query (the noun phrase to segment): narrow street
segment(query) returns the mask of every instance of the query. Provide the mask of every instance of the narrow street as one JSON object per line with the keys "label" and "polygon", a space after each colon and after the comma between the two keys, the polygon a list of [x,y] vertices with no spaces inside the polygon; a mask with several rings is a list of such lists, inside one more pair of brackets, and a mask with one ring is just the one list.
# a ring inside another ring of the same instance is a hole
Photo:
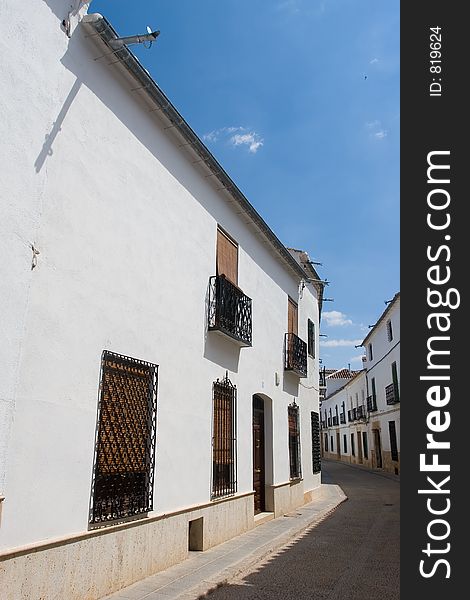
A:
{"label": "narrow street", "polygon": [[242,576],[210,593],[210,600],[276,599],[283,600],[323,599],[334,600],[367,600],[371,599],[392,600],[399,599],[399,482],[392,477],[331,461],[323,461],[323,478],[325,482],[339,484],[349,499],[338,507],[334,513],[290,546],[259,566],[256,570]]}

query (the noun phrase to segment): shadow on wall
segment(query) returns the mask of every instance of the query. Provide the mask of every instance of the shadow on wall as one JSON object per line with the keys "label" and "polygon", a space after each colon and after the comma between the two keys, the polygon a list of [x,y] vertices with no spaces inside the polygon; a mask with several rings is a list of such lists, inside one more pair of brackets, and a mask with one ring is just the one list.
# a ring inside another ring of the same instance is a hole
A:
{"label": "shadow on wall", "polygon": [[[87,38],[83,28],[79,26],[74,29],[68,44],[68,48],[61,61],[65,68],[76,76],[76,81],[72,87],[50,131],[45,133],[45,140],[41,151],[34,164],[37,173],[41,170],[49,156],[53,154],[55,141],[58,135],[66,126],[65,118],[82,85],[89,89],[139,141],[218,222],[225,223],[227,219],[227,202],[221,201],[221,192],[217,192],[215,185],[202,169],[199,159],[190,154],[190,150],[177,141],[171,129],[167,132],[158,122],[158,113],[153,112],[139,89],[134,89],[132,81],[119,74],[115,67],[109,64],[114,59],[104,47],[99,47]],[[243,219],[237,216],[233,210],[233,229],[232,233],[244,250],[282,288],[285,293],[295,297],[298,293],[297,283],[273,257],[273,252],[266,244],[258,243],[248,229]],[[64,18],[64,2],[47,0],[47,4],[60,20]],[[96,134],[91,123],[83,133],[95,138]],[[90,168],[96,168],[96,157],[90,157]],[[103,145],[103,159],[107,149]],[[113,165],[118,171],[120,165]],[[140,102],[140,111],[136,108]],[[127,160],[123,152],[123,161]]]}
{"label": "shadow on wall", "polygon": [[207,332],[205,343],[204,356],[205,358],[231,372],[238,373],[239,364],[240,348],[233,342],[214,331],[215,332]]}
{"label": "shadow on wall", "polygon": [[283,382],[283,391],[297,398],[299,394],[299,377],[293,373],[288,371],[284,371]]}

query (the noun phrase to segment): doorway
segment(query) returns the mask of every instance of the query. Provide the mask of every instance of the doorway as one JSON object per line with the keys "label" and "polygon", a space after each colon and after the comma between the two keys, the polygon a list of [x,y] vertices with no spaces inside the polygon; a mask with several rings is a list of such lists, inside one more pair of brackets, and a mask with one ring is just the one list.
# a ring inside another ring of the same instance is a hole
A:
{"label": "doorway", "polygon": [[253,474],[254,502],[254,513],[257,514],[261,512],[265,512],[265,446],[264,403],[263,399],[255,395],[253,398]]}
{"label": "doorway", "polygon": [[382,455],[381,446],[380,431],[377,429],[373,429],[374,440],[375,454],[376,458],[377,468],[382,468]]}

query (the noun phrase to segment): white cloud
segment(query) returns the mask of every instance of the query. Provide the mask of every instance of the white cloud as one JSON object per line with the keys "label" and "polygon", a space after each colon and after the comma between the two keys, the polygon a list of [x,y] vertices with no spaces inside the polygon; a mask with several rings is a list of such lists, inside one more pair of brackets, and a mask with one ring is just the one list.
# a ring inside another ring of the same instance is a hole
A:
{"label": "white cloud", "polygon": [[349,360],[350,363],[360,363],[362,366],[362,357],[365,355],[356,355],[358,356],[351,357]]}
{"label": "white cloud", "polygon": [[247,127],[240,126],[236,127],[233,126],[229,127],[223,127],[206,133],[202,136],[205,142],[216,143],[220,140],[223,140],[233,146],[247,146],[250,153],[256,153],[264,143],[264,141],[259,134],[254,131],[249,131]]}
{"label": "white cloud", "polygon": [[334,310],[332,311],[327,311],[322,313],[322,316],[325,318],[327,326],[337,326],[352,325],[353,323],[351,319],[346,318],[345,314],[339,311]]}
{"label": "white cloud", "polygon": [[375,64],[379,62],[379,59],[377,58],[372,58],[374,59],[370,60],[369,64]]}
{"label": "white cloud", "polygon": [[362,340],[358,340],[332,339],[333,340],[321,341],[320,340],[320,345],[324,347],[353,347],[360,344]]}
{"label": "white cloud", "polygon": [[242,131],[246,129],[242,127],[223,127],[218,129],[217,129],[207,133],[202,136],[205,141],[213,142],[217,142],[221,136],[225,136],[231,134],[236,131]]}
{"label": "white cloud", "polygon": [[234,135],[229,139],[233,146],[247,145],[250,153],[256,153],[261,146],[262,146],[264,142],[262,138],[255,132],[249,132],[251,133],[242,134],[238,133]]}
{"label": "white cloud", "polygon": [[369,130],[369,134],[373,139],[381,140],[388,136],[388,131],[383,128],[380,120],[373,120],[375,121],[365,122],[365,127]]}

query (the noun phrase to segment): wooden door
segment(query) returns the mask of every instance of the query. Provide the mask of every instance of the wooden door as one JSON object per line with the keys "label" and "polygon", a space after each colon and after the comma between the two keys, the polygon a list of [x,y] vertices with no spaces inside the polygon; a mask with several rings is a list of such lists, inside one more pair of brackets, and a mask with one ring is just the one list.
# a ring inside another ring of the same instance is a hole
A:
{"label": "wooden door", "polygon": [[254,510],[255,514],[265,511],[265,458],[264,435],[264,401],[256,395],[253,399],[253,487],[255,492],[254,499]]}
{"label": "wooden door", "polygon": [[293,333],[297,335],[298,333],[298,308],[297,303],[295,303],[289,296],[288,301],[288,333]]}
{"label": "wooden door", "polygon": [[357,436],[358,456],[358,461],[361,465],[363,462],[363,458],[362,443],[362,439],[361,432],[357,432]]}
{"label": "wooden door", "polygon": [[238,245],[222,230],[218,227],[217,234],[217,270],[216,275],[223,275],[233,283],[238,286]]}
{"label": "wooden door", "polygon": [[336,432],[336,439],[337,455],[339,459],[341,455],[340,437],[340,433],[338,432]]}
{"label": "wooden door", "polygon": [[374,438],[374,443],[377,468],[382,468],[382,456],[381,445],[380,432],[377,428],[373,430]]}

